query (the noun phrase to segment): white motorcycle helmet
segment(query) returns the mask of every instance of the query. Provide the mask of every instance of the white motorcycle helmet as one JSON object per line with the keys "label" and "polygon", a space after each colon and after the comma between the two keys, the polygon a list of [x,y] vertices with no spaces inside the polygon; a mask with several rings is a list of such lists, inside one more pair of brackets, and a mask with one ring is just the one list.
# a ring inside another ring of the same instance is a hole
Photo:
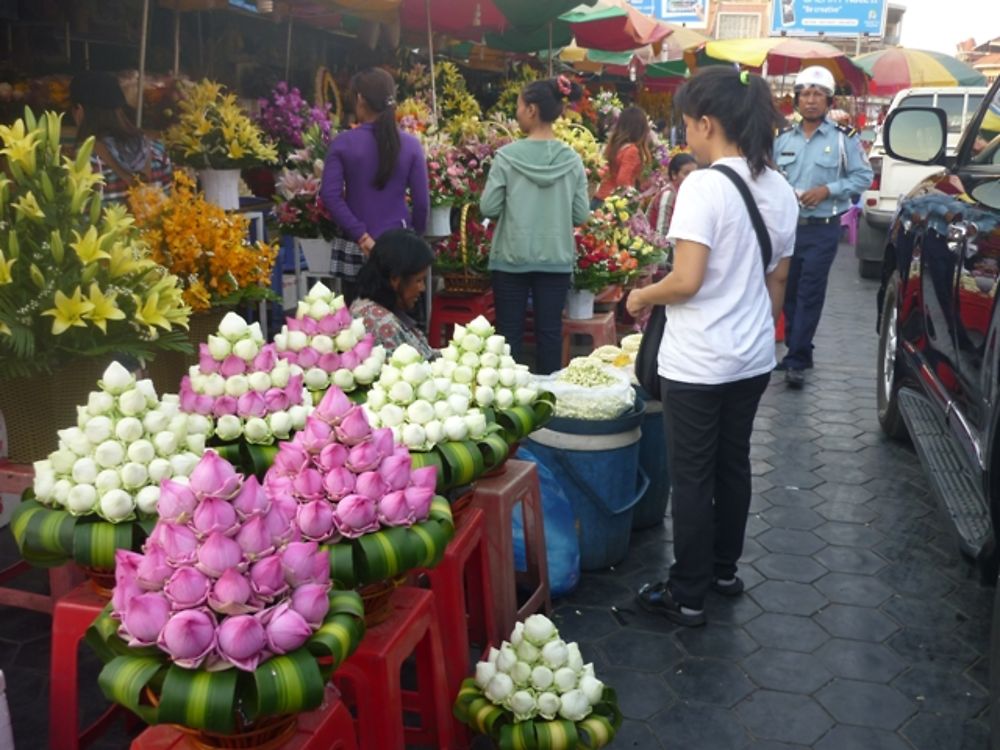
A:
{"label": "white motorcycle helmet", "polygon": [[794,91],[800,91],[811,86],[814,86],[825,91],[828,96],[833,96],[835,92],[835,81],[831,72],[825,68],[820,66],[811,66],[803,69],[797,74],[794,83]]}

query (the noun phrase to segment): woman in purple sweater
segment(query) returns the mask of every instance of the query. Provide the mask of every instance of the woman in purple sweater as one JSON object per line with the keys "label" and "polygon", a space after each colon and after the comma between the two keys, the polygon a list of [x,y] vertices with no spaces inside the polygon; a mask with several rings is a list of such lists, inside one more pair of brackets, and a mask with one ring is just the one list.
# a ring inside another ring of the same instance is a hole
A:
{"label": "woman in purple sweater", "polygon": [[356,244],[334,250],[333,273],[343,280],[346,292],[353,286],[357,273],[378,237],[390,229],[409,228],[421,235],[425,230],[429,211],[428,181],[425,155],[417,138],[398,129],[396,121],[395,83],[390,74],[380,68],[371,68],[356,74],[351,81],[355,114],[359,125],[351,130],[340,133],[331,143],[325,162],[321,194],[323,202],[347,239]]}

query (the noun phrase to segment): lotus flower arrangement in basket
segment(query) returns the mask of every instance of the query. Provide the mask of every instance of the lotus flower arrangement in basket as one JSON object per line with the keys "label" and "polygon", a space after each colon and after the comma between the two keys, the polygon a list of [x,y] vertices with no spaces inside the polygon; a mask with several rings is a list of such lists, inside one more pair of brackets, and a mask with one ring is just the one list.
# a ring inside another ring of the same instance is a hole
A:
{"label": "lotus flower arrangement in basket", "polygon": [[182,413],[177,395],[158,396],[149,380],[138,380],[119,363],[111,363],[84,405],[79,406],[77,424],[58,431],[59,447],[44,460],[35,462],[33,487],[13,517],[12,528],[23,557],[36,565],[55,566],[72,559],[84,567],[111,572],[117,549],[138,549],[155,521],[162,479],[186,479],[198,462],[214,424],[210,417]]}
{"label": "lotus flower arrangement in basket", "polygon": [[313,541],[302,541],[281,503],[271,499],[253,475],[245,478],[215,452],[208,449],[186,481],[163,480],[158,504],[159,518],[141,553],[118,550],[113,597],[86,637],[105,663],[97,681],[108,699],[121,704],[150,724],[173,723],[204,733],[199,740],[210,746],[228,747],[227,737],[255,727],[274,736],[294,726],[294,714],[319,708],[330,673],[355,649],[364,631],[360,598],[353,592],[331,590],[329,556]]}
{"label": "lotus flower arrangement in basket", "polygon": [[490,650],[488,657],[476,665],[475,676],[463,682],[454,706],[454,715],[477,733],[490,736],[501,750],[520,748],[544,747],[553,750],[595,750],[606,746],[613,741],[622,719],[614,690],[606,686],[597,678],[592,664],[585,664],[578,645],[563,641],[553,623],[545,615],[535,614],[516,624],[509,640]]}

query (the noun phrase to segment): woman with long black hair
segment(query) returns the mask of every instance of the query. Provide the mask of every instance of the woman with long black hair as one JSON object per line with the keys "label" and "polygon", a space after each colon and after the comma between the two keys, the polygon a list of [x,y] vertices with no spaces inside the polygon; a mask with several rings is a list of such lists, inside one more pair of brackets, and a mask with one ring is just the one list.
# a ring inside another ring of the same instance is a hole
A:
{"label": "woman with long black hair", "polygon": [[[668,237],[675,245],[673,270],[658,283],[632,291],[627,300],[628,311],[635,316],[651,305],[666,305],[666,323],[658,355],[672,492],[674,559],[667,581],[643,584],[638,593],[638,604],[684,626],[705,625],[704,600],[710,589],[722,595],[740,595],[744,585],[735,572],[742,553],[751,491],[750,439],[759,402],[775,364],[774,323],[781,309],[798,218],[798,205],[793,189],[771,165],[775,128],[779,120],[768,85],[762,78],[722,66],[703,69],[680,89],[674,103],[684,117],[689,147],[700,164],[713,167],[692,172],[679,187]],[[751,216],[750,204],[758,208],[772,255],[768,263]],[[745,202],[736,181],[748,188],[750,203]]]}
{"label": "woman with long black hair", "polygon": [[607,197],[617,190],[624,188],[638,188],[644,168],[653,162],[649,144],[650,136],[650,128],[647,113],[638,106],[632,106],[623,110],[609,137],[605,152],[607,170],[595,194],[595,204],[599,205]]}
{"label": "woman with long black hair", "polygon": [[399,130],[396,121],[396,86],[391,74],[379,68],[371,68],[356,74],[351,81],[351,89],[358,126],[340,134],[332,141],[325,162],[321,195],[324,204],[350,244],[338,247],[333,259],[333,273],[341,278],[347,290],[352,285],[366,255],[370,252],[379,236],[391,229],[409,228],[421,235],[425,230],[429,211],[428,179],[424,152],[417,138]]}

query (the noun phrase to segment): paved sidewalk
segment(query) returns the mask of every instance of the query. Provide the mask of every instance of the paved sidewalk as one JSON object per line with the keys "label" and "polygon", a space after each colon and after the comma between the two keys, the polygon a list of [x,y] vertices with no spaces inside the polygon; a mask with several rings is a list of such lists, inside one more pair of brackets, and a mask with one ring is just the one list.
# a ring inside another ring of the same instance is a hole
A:
{"label": "paved sidewalk", "polygon": [[664,577],[671,558],[669,525],[634,534],[628,558],[613,570],[585,576],[579,588],[556,609],[563,636],[580,640],[585,659],[593,660],[601,677],[616,687],[627,719],[614,748],[720,750],[812,748],[819,750],[983,750],[988,747],[988,650],[992,595],[961,559],[912,449],[883,438],[875,416],[875,282],[859,280],[853,248],[841,245],[816,343],[816,366],[804,391],[788,391],[777,372],[759,410],[753,438],[754,495],[741,574],[750,590],[736,601],[710,595],[707,627],[688,631],[637,608],[631,597],[641,582]]}

